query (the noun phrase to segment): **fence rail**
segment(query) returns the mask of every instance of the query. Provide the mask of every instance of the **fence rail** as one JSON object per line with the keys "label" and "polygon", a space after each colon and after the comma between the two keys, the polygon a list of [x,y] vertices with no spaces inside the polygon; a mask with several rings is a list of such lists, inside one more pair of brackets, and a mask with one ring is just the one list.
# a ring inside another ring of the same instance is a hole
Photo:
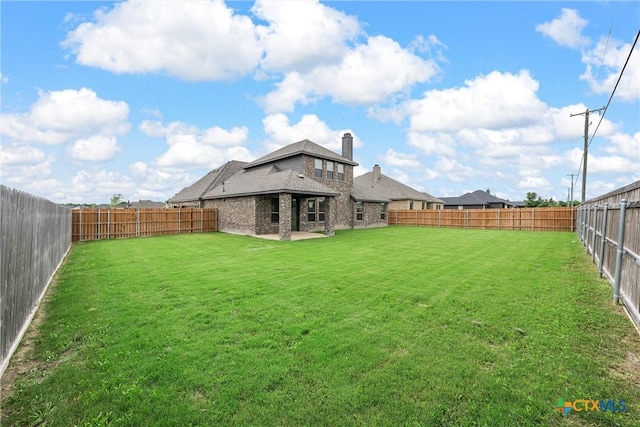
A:
{"label": "fence rail", "polygon": [[598,266],[599,275],[606,278],[612,285],[614,303],[623,302],[636,325],[640,326],[640,180],[633,184],[616,191],[584,203],[578,209],[577,233],[587,252],[591,254],[593,260]]}
{"label": "fence rail", "polygon": [[140,237],[213,231],[217,231],[217,210],[212,208],[144,209],[93,209],[74,209],[72,215],[72,241],[80,241]]}
{"label": "fence rail", "polygon": [[575,231],[576,208],[533,208],[511,209],[482,209],[448,210],[389,210],[388,223],[392,225],[421,226],[457,228],[493,229],[506,230],[558,231]]}
{"label": "fence rail", "polygon": [[27,329],[51,280],[71,246],[71,210],[55,204],[48,200],[1,185],[0,190],[0,225],[1,233],[0,262],[0,377],[4,372],[10,359]]}

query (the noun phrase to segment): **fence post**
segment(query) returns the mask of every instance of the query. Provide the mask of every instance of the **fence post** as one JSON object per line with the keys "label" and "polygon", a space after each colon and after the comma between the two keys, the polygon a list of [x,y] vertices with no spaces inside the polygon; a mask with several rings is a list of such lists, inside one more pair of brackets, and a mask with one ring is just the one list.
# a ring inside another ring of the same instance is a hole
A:
{"label": "fence post", "polygon": [[111,209],[108,210],[107,225],[107,239],[110,239],[110,235],[111,219]]}
{"label": "fence post", "polygon": [[203,232],[204,231],[203,228],[203,208],[200,208],[200,222],[201,230],[199,231]]}
{"label": "fence post", "polygon": [[590,208],[586,206],[585,211],[585,220],[584,222],[585,226],[583,229],[583,236],[584,234],[583,243],[584,243],[586,248],[586,252],[588,253],[589,247],[589,242],[588,244],[589,236],[590,214]]}
{"label": "fence post", "polygon": [[79,209],[79,225],[78,236],[77,240],[80,241],[84,240],[83,239],[83,235],[82,218],[82,209]]}
{"label": "fence post", "polygon": [[498,208],[496,214],[497,212],[497,229],[500,230],[500,208]]}
{"label": "fence post", "polygon": [[595,206],[593,206],[593,223],[592,244],[592,261],[595,262],[595,258],[596,250],[595,246],[596,242],[596,238],[597,232],[596,234],[597,222],[597,213],[598,209],[596,204]]}
{"label": "fence post", "polygon": [[535,218],[535,208],[531,208],[532,213],[531,222],[531,228],[532,232],[534,230]]}
{"label": "fence post", "polygon": [[616,261],[614,281],[614,290],[613,301],[616,306],[619,302],[620,294],[620,286],[622,263],[622,259],[624,251],[625,223],[626,224],[625,218],[626,214],[627,201],[622,198],[620,205],[619,234],[617,244]]}
{"label": "fence post", "polygon": [[438,226],[441,227],[441,223],[442,209],[439,209],[438,212]]}
{"label": "fence post", "polygon": [[581,209],[579,206],[576,211],[576,232],[578,236],[579,237],[580,237],[581,223]]}
{"label": "fence post", "polygon": [[418,226],[418,212],[416,209],[415,214],[415,218],[416,226]]}
{"label": "fence post", "polygon": [[97,228],[97,240],[100,240],[100,235],[101,221],[101,211],[102,210],[98,209]]}
{"label": "fence post", "polygon": [[139,237],[140,235],[140,210],[138,207],[136,210],[136,237]]}
{"label": "fence post", "polygon": [[179,207],[178,212],[178,234],[180,234],[181,228],[181,210]]}
{"label": "fence post", "polygon": [[603,275],[604,257],[606,238],[607,219],[608,211],[608,203],[605,203],[604,206],[603,217],[602,221],[601,242],[600,246],[599,263],[599,276],[602,277]]}

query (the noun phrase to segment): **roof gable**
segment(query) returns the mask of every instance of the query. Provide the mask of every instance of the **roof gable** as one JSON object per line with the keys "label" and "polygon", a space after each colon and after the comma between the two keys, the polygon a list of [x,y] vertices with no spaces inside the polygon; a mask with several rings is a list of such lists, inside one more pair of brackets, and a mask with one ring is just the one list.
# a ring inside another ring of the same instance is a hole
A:
{"label": "roof gable", "polygon": [[244,167],[251,168],[282,159],[299,155],[304,154],[325,159],[337,161],[342,163],[356,166],[358,164],[334,152],[307,139],[287,145],[252,162],[249,163]]}
{"label": "roof gable", "polygon": [[167,202],[174,203],[189,201],[198,200],[211,189],[219,185],[225,180],[246,166],[246,162],[232,160],[224,164],[218,168],[212,170],[189,187],[186,187],[179,192]]}
{"label": "roof gable", "polygon": [[368,172],[363,175],[354,178],[354,183],[364,187],[372,188],[380,195],[390,200],[416,200],[437,203],[443,203],[442,201],[427,193],[418,191],[413,188],[399,182],[381,173],[379,179],[375,180],[373,172]]}

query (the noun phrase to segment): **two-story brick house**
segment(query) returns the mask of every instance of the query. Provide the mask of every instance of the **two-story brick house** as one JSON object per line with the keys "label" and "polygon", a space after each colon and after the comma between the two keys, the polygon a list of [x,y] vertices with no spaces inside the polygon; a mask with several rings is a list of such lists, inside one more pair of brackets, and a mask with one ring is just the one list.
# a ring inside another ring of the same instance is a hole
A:
{"label": "two-story brick house", "polygon": [[291,231],[322,231],[331,236],[336,229],[387,226],[386,213],[389,200],[372,189],[354,185],[353,168],[358,165],[353,160],[353,137],[347,132],[342,139],[342,156],[307,139],[286,146],[249,163],[232,161],[212,171],[191,186],[184,189],[168,201],[170,207],[200,206],[217,208],[218,212],[218,230],[255,235],[268,234],[279,234],[281,240],[290,240]]}

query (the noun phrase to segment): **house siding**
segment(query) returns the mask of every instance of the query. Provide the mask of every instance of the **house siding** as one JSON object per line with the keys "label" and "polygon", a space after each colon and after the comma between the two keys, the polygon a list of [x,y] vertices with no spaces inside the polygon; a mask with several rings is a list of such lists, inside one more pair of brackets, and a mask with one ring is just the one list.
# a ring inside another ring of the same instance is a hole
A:
{"label": "house siding", "polygon": [[[315,157],[303,155],[303,173],[308,176],[341,193],[339,196],[336,196],[333,204],[335,223],[335,229],[344,229],[351,228],[352,214],[350,193],[353,187],[353,165],[344,164],[344,181],[337,180],[337,164],[341,162],[323,159],[323,171],[322,178],[316,178],[314,175],[315,168],[314,163]],[[335,164],[334,169],[334,179],[327,179],[327,162],[332,162]],[[323,230],[316,223],[310,231]],[[306,200],[304,207],[306,216]]]}
{"label": "house siding", "polygon": [[257,234],[256,225],[256,196],[246,196],[244,197],[239,197],[223,199],[206,200],[204,204],[206,208],[216,208],[218,211],[218,231],[246,234]]}
{"label": "house siding", "polygon": [[357,220],[356,201],[351,200],[352,226],[353,229],[366,228],[383,227],[388,225],[386,218],[385,220],[380,219],[380,215],[383,210],[381,203],[363,202],[363,220]]}

